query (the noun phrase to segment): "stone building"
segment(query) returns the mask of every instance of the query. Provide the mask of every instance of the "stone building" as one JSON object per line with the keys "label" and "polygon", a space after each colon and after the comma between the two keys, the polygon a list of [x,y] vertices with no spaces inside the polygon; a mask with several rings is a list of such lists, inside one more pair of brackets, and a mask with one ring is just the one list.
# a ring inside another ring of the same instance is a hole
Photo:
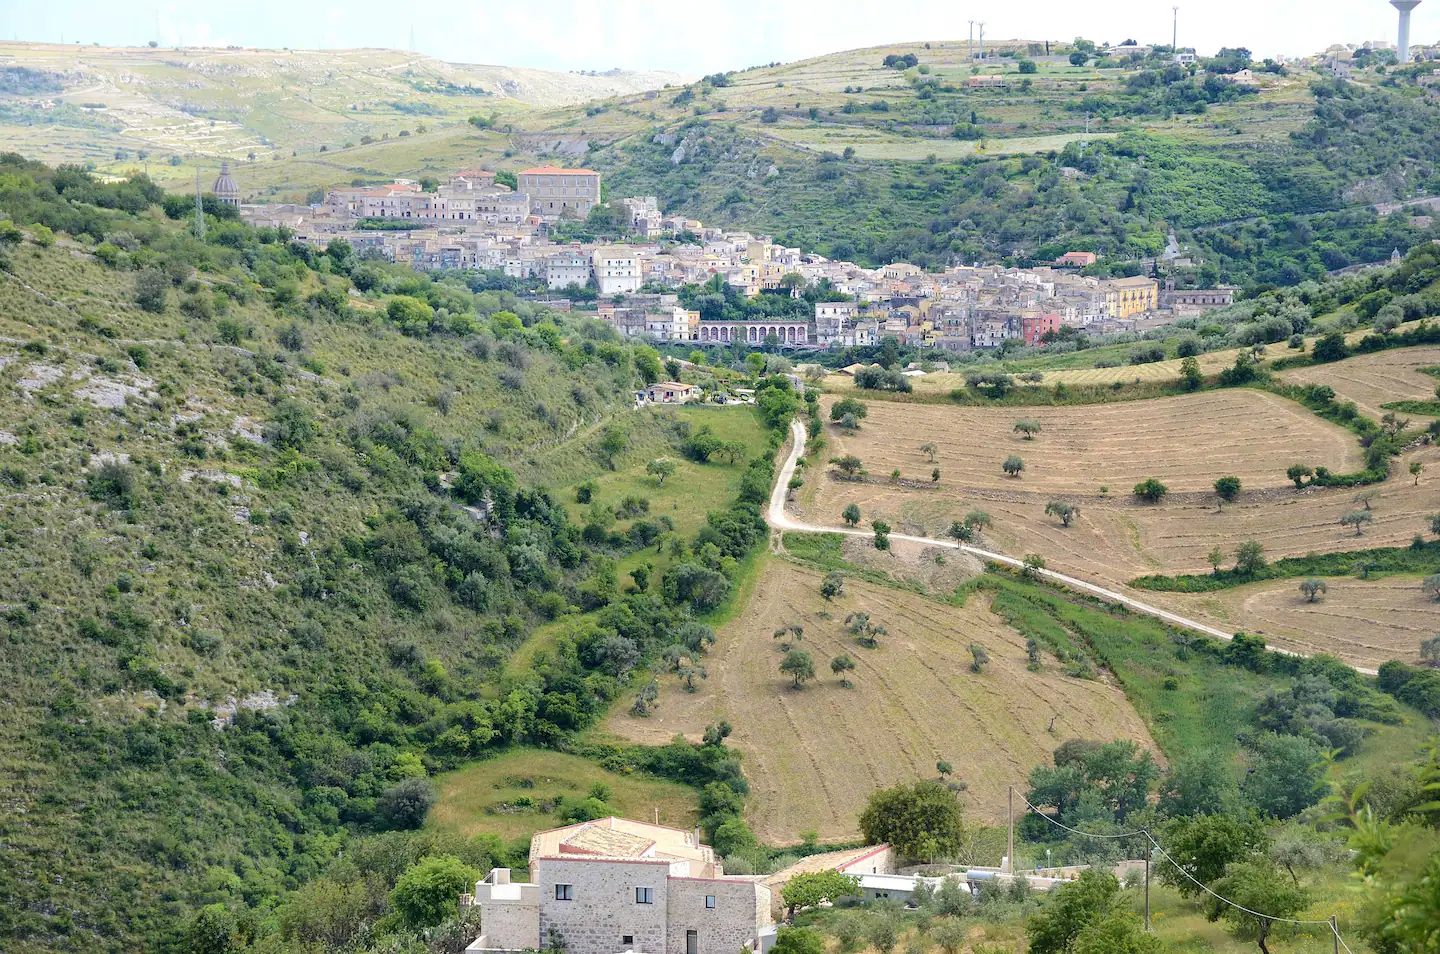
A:
{"label": "stone building", "polygon": [[518,191],[529,195],[533,212],[547,219],[566,217],[584,218],[601,199],[600,174],[590,170],[543,166],[527,169],[517,174]]}
{"label": "stone building", "polygon": [[754,877],[726,876],[709,846],[700,844],[696,833],[613,817],[537,833],[530,844],[530,882],[511,883],[509,869],[495,869],[460,901],[463,906],[479,906],[484,932],[467,951],[515,951],[545,947],[561,937],[567,954],[614,954],[629,951],[646,954],[736,954],[744,948],[760,952],[763,938],[772,934],[771,891]]}

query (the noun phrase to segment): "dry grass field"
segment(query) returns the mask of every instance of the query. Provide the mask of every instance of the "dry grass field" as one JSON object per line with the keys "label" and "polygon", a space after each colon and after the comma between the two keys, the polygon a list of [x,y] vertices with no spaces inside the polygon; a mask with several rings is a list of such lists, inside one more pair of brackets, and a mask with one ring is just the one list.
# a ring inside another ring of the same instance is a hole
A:
{"label": "dry grass field", "polygon": [[1276,580],[1205,594],[1152,593],[1145,597],[1167,608],[1236,629],[1264,636],[1268,642],[1303,651],[1334,653],[1349,662],[1372,669],[1393,658],[1417,662],[1419,641],[1440,634],[1440,610],[1421,591],[1419,578],[1396,576],[1377,580],[1327,579],[1329,591],[1312,604],[1298,591],[1299,580]]}
{"label": "dry grass field", "polygon": [[819,475],[801,491],[799,511],[811,522],[837,524],[846,504],[857,503],[866,522],[878,517],[889,521],[896,532],[940,537],[952,523],[976,508],[990,513],[995,524],[985,537],[1004,553],[1041,553],[1053,567],[1101,581],[1121,583],[1142,574],[1208,572],[1207,554],[1218,545],[1229,557],[1241,541],[1260,540],[1271,558],[1406,544],[1426,528],[1428,515],[1440,508],[1440,495],[1433,477],[1424,477],[1418,486],[1404,473],[1410,460],[1421,460],[1428,474],[1440,473],[1440,447],[1432,446],[1408,453],[1392,466],[1396,475],[1378,488],[1381,496],[1371,502],[1374,520],[1360,539],[1337,523],[1340,517],[1359,507],[1351,489],[1270,490],[1262,494],[1243,492],[1239,500],[1218,512],[1214,498],[1199,494],[1169,498],[1158,506],[1135,503],[1128,486],[1112,486],[1110,495],[1059,495],[1081,508],[1069,529],[1043,511],[1050,495],[948,487],[932,490],[877,483],[836,481]]}
{"label": "dry grass field", "polygon": [[[1377,419],[1387,413],[1381,406],[1389,402],[1412,400],[1433,400],[1436,395],[1437,378],[1420,372],[1418,368],[1440,366],[1440,346],[1422,346],[1361,355],[1332,363],[1296,369],[1280,373],[1283,379],[1298,384],[1323,384],[1332,387],[1340,400],[1355,402],[1362,413]],[[1402,416],[1421,419],[1414,414]]]}
{"label": "dry grass field", "polygon": [[[935,762],[948,759],[968,786],[963,799],[971,815],[996,822],[1003,816],[1006,785],[1018,784],[1067,737],[1131,738],[1152,746],[1145,726],[1116,685],[1067,678],[1051,667],[1037,674],[1027,670],[1023,639],[991,614],[982,595],[962,609],[910,593],[849,580],[843,597],[829,604],[819,596],[820,573],[771,557],[744,612],[724,628],[708,661],[709,678],[691,695],[667,679],[658,712],[640,719],[617,706],[604,728],[625,738],[650,743],[666,742],[678,732],[695,739],[706,724],[725,717],[736,727],[731,741],[744,753],[745,772],[752,785],[749,819],[762,841],[792,843],[806,830],[816,830],[823,840],[854,837],[858,815],[872,790],[900,781],[935,776]],[[798,691],[777,668],[782,656],[772,631],[791,622],[805,627],[800,647],[812,654],[819,678]],[[864,649],[844,630],[845,615],[863,610],[890,630],[877,649]],[[843,652],[855,660],[854,689],[843,689],[829,670],[829,660]],[[969,671],[971,642],[984,646],[992,661],[981,676]],[[1059,714],[1055,733],[1046,731],[1052,716]]]}
{"label": "dry grass field", "polygon": [[[831,455],[856,454],[872,475],[888,475],[897,467],[905,477],[928,479],[934,465],[941,470],[941,489],[974,488],[1045,494],[1097,494],[1104,485],[1115,495],[1127,495],[1135,483],[1154,476],[1164,481],[1172,492],[1209,491],[1217,477],[1233,473],[1249,488],[1284,486],[1286,467],[1297,460],[1343,473],[1360,468],[1362,459],[1353,435],[1284,399],[1256,390],[1235,389],[1137,402],[1064,407],[992,408],[871,401],[864,425],[853,434],[832,428]],[[1010,455],[1019,455],[1026,465],[1021,478],[1006,477],[1000,465]],[[1042,429],[1032,441],[1012,429],[1019,418],[1038,421]],[[935,465],[918,448],[929,441],[938,447]]]}

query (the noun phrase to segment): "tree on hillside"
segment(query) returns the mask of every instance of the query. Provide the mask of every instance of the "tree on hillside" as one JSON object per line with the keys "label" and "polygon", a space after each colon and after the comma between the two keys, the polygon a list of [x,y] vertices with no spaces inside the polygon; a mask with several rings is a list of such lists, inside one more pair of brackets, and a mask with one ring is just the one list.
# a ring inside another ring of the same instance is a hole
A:
{"label": "tree on hillside", "polygon": [[975,531],[983,529],[989,529],[993,523],[991,516],[986,511],[980,510],[972,510],[966,514],[964,521],[964,525]]}
{"label": "tree on hillside", "polygon": [[665,479],[674,473],[676,468],[675,462],[668,458],[657,458],[649,462],[646,469],[648,474],[657,478],[658,483],[663,486]]}
{"label": "tree on hillside", "polygon": [[390,895],[391,904],[407,925],[413,928],[421,928],[436,925],[452,914],[458,896],[472,888],[480,873],[453,855],[431,855],[418,861],[401,875]]}
{"label": "tree on hillside", "polygon": [[932,442],[928,442],[921,445],[919,449],[923,453],[928,453],[930,462],[934,463],[938,449],[936,444]]}
{"label": "tree on hillside", "polygon": [[1136,497],[1148,503],[1154,504],[1160,502],[1168,493],[1168,487],[1156,478],[1149,478],[1144,481],[1135,485],[1133,492]]}
{"label": "tree on hillside", "polygon": [[629,443],[628,436],[624,430],[616,425],[609,425],[603,431],[599,443],[599,449],[607,465],[611,470],[615,470],[615,458],[627,448]]}
{"label": "tree on hillside", "polygon": [[1378,488],[1369,488],[1358,493],[1352,498],[1353,502],[1361,503],[1364,509],[1368,511],[1372,509],[1372,502],[1380,497],[1380,492]]}
{"label": "tree on hillside", "polygon": [[1355,528],[1355,535],[1359,536],[1363,535],[1363,526],[1368,523],[1373,522],[1374,517],[1371,512],[1363,510],[1357,510],[1340,517],[1339,523],[1343,526]]}
{"label": "tree on hillside", "polygon": [[871,526],[874,533],[874,545],[875,549],[887,552],[890,548],[889,534],[891,529],[889,524],[882,520],[872,520]]}
{"label": "tree on hillside", "polygon": [[796,912],[847,897],[857,896],[859,892],[859,879],[835,870],[825,870],[804,873],[791,878],[781,890],[782,899],[787,909],[787,918],[793,919]]}
{"label": "tree on hillside", "polygon": [[1015,422],[1013,431],[1022,434],[1024,440],[1033,440],[1035,434],[1041,432],[1041,424],[1037,421],[1030,419],[1023,419]]}
{"label": "tree on hillside", "polygon": [[1237,546],[1235,571],[1243,575],[1252,576],[1265,568],[1266,564],[1263,545],[1257,541],[1247,541]]}
{"label": "tree on hillside", "polygon": [[855,663],[853,659],[845,654],[831,658],[830,667],[833,674],[839,677],[839,683],[842,688],[852,688],[853,684],[847,674],[855,669]]}
{"label": "tree on hillside", "polygon": [[948,531],[948,535],[955,539],[965,543],[971,542],[974,538],[974,532],[972,528],[959,521],[953,521]]}
{"label": "tree on hillside", "polygon": [[868,648],[878,648],[878,636],[888,635],[888,630],[882,625],[874,622],[868,613],[861,611],[857,611],[846,616],[845,623],[850,633],[856,637],[860,644]]}
{"label": "tree on hillside", "polygon": [[1425,468],[1424,464],[1420,461],[1416,460],[1411,462],[1408,469],[1410,474],[1414,477],[1414,485],[1417,487],[1420,481],[1420,477]]}
{"label": "tree on hillside", "polygon": [[1198,814],[1174,818],[1165,826],[1164,841],[1168,853],[1190,878],[1170,864],[1161,865],[1156,872],[1161,882],[1173,886],[1183,897],[1192,898],[1202,895],[1205,889],[1195,883],[1210,884],[1222,876],[1228,866],[1237,861],[1263,853],[1268,849],[1269,840],[1264,823],[1256,818],[1243,818],[1230,814]]}
{"label": "tree on hillside", "polygon": [[795,689],[802,689],[804,682],[814,677],[815,673],[812,658],[808,652],[793,649],[786,654],[779,667],[780,671],[790,676],[794,680],[793,684]]}
{"label": "tree on hillside", "polygon": [[1224,919],[1239,936],[1253,938],[1262,954],[1270,954],[1266,941],[1275,920],[1293,918],[1309,904],[1309,893],[1292,883],[1270,859],[1255,858],[1237,862],[1229,867],[1224,876],[1214,883],[1213,889],[1216,893],[1231,900],[1235,905],[1225,905],[1212,898],[1207,899],[1207,917],[1211,920]]}
{"label": "tree on hillside", "polygon": [[973,673],[979,674],[983,673],[983,667],[990,662],[988,655],[984,647],[977,643],[970,643],[969,648],[972,658],[972,662],[970,668]]}
{"label": "tree on hillside", "polygon": [[1046,566],[1046,562],[1042,555],[1034,553],[1027,553],[1022,560],[1022,575],[1029,579],[1034,579],[1039,575],[1039,571],[1044,570]]}
{"label": "tree on hillside", "polygon": [[945,786],[932,780],[922,780],[909,785],[903,784],[873,792],[859,821],[860,830],[868,844],[889,844],[902,858],[923,863],[957,855],[961,851],[964,835],[962,810],[956,795]]}
{"label": "tree on hillside", "polygon": [[1433,667],[1440,667],[1440,634],[1420,641],[1419,652],[1421,661]]}
{"label": "tree on hillside", "polygon": [[1298,463],[1290,465],[1287,469],[1286,474],[1287,478],[1293,481],[1297,489],[1303,487],[1304,481],[1314,476],[1314,469],[1308,465]]}
{"label": "tree on hillside", "polygon": [[820,590],[822,597],[828,601],[844,595],[843,585],[844,581],[843,576],[837,572],[830,572],[823,578]]}
{"label": "tree on hillside", "polygon": [[847,476],[852,477],[858,474],[862,468],[862,463],[860,459],[853,455],[846,455],[833,461],[839,469]]}
{"label": "tree on hillside", "polygon": [[1120,887],[1118,880],[1108,871],[1087,868],[1075,881],[1057,887],[1047,905],[1029,919],[1026,930],[1029,939],[1028,954],[1070,954],[1076,939],[1085,929],[1106,919],[1115,906]]}
{"label": "tree on hillside", "polygon": [[1291,817],[1321,800],[1320,788],[1325,776],[1324,751],[1314,742],[1304,737],[1270,732],[1255,738],[1250,756],[1252,768],[1243,783],[1242,796],[1263,814],[1282,819]]}
{"label": "tree on hillside", "polygon": [[1058,500],[1053,500],[1047,503],[1045,510],[1045,514],[1057,516],[1064,527],[1069,527],[1079,512],[1079,508],[1067,502]]}
{"label": "tree on hillside", "polygon": [[865,419],[868,414],[868,409],[865,403],[851,397],[845,397],[836,402],[830,409],[830,419],[836,422],[849,415],[854,417],[857,421]]}
{"label": "tree on hillside", "polygon": [[1194,356],[1188,356],[1183,359],[1180,368],[1181,378],[1187,391],[1196,391],[1203,385],[1203,378],[1198,361]]}
{"label": "tree on hillside", "polygon": [[1318,596],[1328,592],[1328,585],[1321,579],[1312,578],[1302,581],[1299,585],[1299,590],[1307,599],[1307,601],[1312,603],[1317,601]]}
{"label": "tree on hillside", "polygon": [[1440,513],[1429,516],[1429,528],[1431,533],[1440,538]]}
{"label": "tree on hillside", "polygon": [[1440,574],[1433,574],[1424,578],[1422,582],[1422,592],[1429,596],[1435,601],[1440,602]]}
{"label": "tree on hillside", "polygon": [[1010,455],[1002,462],[1002,470],[1009,476],[1016,479],[1024,469],[1025,466],[1022,458],[1017,455]]}
{"label": "tree on hillside", "polygon": [[851,503],[846,506],[842,512],[842,518],[847,525],[853,527],[857,525],[862,518],[861,511],[857,504]]}
{"label": "tree on hillside", "polygon": [[1214,488],[1220,502],[1217,509],[1223,512],[1223,504],[1235,501],[1239,494],[1241,489],[1241,480],[1235,476],[1223,476],[1215,481]]}
{"label": "tree on hillside", "polygon": [[1207,559],[1212,567],[1212,574],[1218,574],[1220,566],[1225,561],[1225,555],[1223,550],[1217,544],[1209,553]]}

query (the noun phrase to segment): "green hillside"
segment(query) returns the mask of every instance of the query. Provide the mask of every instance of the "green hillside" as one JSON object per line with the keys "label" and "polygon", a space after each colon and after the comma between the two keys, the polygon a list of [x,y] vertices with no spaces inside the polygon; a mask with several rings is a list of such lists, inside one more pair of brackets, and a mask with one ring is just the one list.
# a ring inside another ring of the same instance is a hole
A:
{"label": "green hillside", "polygon": [[[0,723],[0,946],[8,951],[194,949],[192,915],[216,902],[245,914],[235,931],[308,908],[287,899],[339,856],[366,858],[364,905],[383,905],[398,872],[377,859],[444,851],[479,866],[509,857],[510,845],[441,829],[410,835],[433,798],[426,777],[518,746],[562,746],[628,688],[631,674],[694,612],[722,603],[759,528],[771,444],[748,409],[716,410],[720,433],[741,433],[756,458],[686,466],[712,469],[714,493],[684,508],[600,521],[601,508],[572,516],[547,489],[680,456],[686,419],[632,409],[632,387],[663,369],[650,351],[613,341],[613,332],[517,303],[509,296],[325,253],[211,216],[205,243],[166,219],[145,180],[105,187],[74,171],[0,158],[0,511],[8,580],[4,598],[6,718]],[[570,619],[568,639],[533,665],[508,671],[504,665],[532,631],[560,615]],[[617,563],[659,541],[670,556],[646,593],[619,576]],[[674,774],[664,759],[678,756],[609,752],[611,772]],[[714,746],[695,764],[734,765]],[[629,484],[632,508],[647,504],[639,481]]]}

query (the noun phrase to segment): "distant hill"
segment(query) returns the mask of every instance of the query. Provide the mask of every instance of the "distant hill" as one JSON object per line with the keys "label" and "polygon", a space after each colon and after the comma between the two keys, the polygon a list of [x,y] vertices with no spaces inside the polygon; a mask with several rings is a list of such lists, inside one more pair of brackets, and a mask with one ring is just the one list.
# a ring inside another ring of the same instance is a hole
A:
{"label": "distant hill", "polygon": [[564,73],[496,65],[454,64],[421,54],[385,49],[328,50],[324,51],[193,48],[119,48],[0,43],[0,101],[0,143],[49,162],[92,162],[102,167],[137,163],[143,150],[152,165],[163,167],[170,157],[245,160],[253,153],[262,161],[352,141],[413,131],[417,125],[464,121],[473,114],[506,114],[531,108],[551,108],[686,83],[688,78],[665,72]]}

